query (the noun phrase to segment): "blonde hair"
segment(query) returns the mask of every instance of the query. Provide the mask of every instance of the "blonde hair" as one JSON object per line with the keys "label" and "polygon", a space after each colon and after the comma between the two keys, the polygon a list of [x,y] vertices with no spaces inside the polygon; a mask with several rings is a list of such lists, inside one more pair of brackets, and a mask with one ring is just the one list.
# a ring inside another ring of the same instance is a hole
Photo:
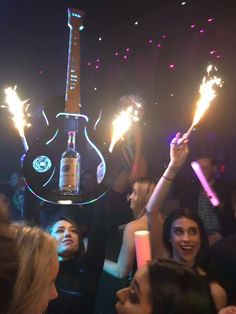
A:
{"label": "blonde hair", "polygon": [[143,216],[146,212],[146,206],[149,200],[156,185],[156,181],[154,179],[146,178],[140,178],[134,183],[137,184],[138,196],[137,209],[138,213],[139,213],[137,218],[139,218]]}
{"label": "blonde hair", "polygon": [[9,227],[9,223],[7,208],[4,203],[0,201],[0,313],[6,313],[11,303],[12,299],[14,286],[17,274],[18,260],[17,250],[15,238],[12,234]]}
{"label": "blonde hair", "polygon": [[27,226],[14,224],[12,226],[12,230],[16,238],[19,257],[19,263],[17,277],[14,288],[13,300],[8,314],[21,314],[36,313],[38,314],[43,312],[43,306],[48,302],[48,288],[50,285],[51,278],[50,273],[50,266],[56,255],[56,242],[49,234],[37,227],[29,227]]}

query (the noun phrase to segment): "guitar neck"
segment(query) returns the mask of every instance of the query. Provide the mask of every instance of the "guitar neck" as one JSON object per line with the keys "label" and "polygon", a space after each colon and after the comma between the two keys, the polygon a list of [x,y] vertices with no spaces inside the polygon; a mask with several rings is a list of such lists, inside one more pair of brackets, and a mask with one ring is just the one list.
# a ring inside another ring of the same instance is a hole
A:
{"label": "guitar neck", "polygon": [[65,104],[65,112],[72,113],[80,113],[80,30],[82,26],[82,16],[81,11],[74,9],[68,8],[68,25],[70,29],[70,34],[68,54],[67,73],[66,89]]}

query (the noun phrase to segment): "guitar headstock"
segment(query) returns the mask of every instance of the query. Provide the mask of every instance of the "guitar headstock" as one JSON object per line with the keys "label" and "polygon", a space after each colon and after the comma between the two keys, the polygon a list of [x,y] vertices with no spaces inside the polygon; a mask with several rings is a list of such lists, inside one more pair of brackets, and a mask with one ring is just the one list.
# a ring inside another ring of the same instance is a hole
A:
{"label": "guitar headstock", "polygon": [[80,32],[83,28],[82,23],[82,18],[84,14],[82,10],[76,9],[68,8],[68,24],[70,31],[70,37],[68,53],[67,75],[66,92],[66,98],[65,96],[66,104],[65,111],[71,113],[79,113],[80,109]]}
{"label": "guitar headstock", "polygon": [[70,8],[68,8],[68,26],[73,29],[75,28],[79,28],[81,30],[83,27],[82,23],[82,19],[84,15],[84,12],[78,9]]}

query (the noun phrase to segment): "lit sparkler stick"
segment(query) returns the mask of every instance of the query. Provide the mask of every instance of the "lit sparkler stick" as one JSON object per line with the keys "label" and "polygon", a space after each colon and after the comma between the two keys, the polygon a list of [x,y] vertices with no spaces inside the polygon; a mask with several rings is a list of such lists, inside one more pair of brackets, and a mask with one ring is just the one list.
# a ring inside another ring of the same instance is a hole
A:
{"label": "lit sparkler stick", "polygon": [[29,100],[21,101],[16,92],[16,88],[9,87],[5,89],[6,100],[5,98],[6,106],[2,107],[7,107],[12,116],[12,118],[15,124],[15,126],[18,130],[20,136],[25,150],[26,151],[29,149],[27,141],[25,137],[24,130],[25,126],[29,127],[30,125],[26,120],[27,105],[26,104]]}
{"label": "lit sparkler stick", "polygon": [[127,108],[125,110],[123,109],[115,119],[112,124],[113,126],[113,131],[111,143],[109,149],[110,154],[112,152],[115,145],[120,138],[122,138],[125,133],[129,130],[133,123],[139,121],[140,117],[139,119],[140,112],[143,108],[141,103],[134,100],[136,99],[133,98],[129,98],[128,100],[129,104]]}
{"label": "lit sparkler stick", "polygon": [[217,196],[210,186],[202,171],[201,167],[198,162],[194,161],[191,164],[192,167],[206,193],[209,199],[213,206],[219,206],[220,203],[218,198]]}
{"label": "lit sparkler stick", "polygon": [[[196,125],[197,125],[207,109],[209,108],[211,102],[216,96],[216,92],[214,89],[215,85],[221,87],[223,83],[221,78],[219,78],[215,76],[210,76],[210,72],[211,72],[213,68],[212,64],[207,67],[208,78],[205,76],[203,77],[202,82],[199,89],[200,97],[200,98],[197,103],[197,106],[194,118],[192,124],[188,130],[185,134],[185,138],[189,138],[190,134]],[[217,71],[217,68],[214,68],[215,71]]]}

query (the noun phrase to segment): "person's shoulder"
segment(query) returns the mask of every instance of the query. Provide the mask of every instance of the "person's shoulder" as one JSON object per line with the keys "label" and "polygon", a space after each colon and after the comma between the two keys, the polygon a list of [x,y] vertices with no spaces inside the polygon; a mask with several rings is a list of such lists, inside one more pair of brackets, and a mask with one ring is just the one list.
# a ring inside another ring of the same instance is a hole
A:
{"label": "person's shoulder", "polygon": [[129,232],[133,232],[143,230],[147,230],[147,218],[144,216],[139,219],[135,220],[132,221],[127,224],[125,229],[129,231]]}

